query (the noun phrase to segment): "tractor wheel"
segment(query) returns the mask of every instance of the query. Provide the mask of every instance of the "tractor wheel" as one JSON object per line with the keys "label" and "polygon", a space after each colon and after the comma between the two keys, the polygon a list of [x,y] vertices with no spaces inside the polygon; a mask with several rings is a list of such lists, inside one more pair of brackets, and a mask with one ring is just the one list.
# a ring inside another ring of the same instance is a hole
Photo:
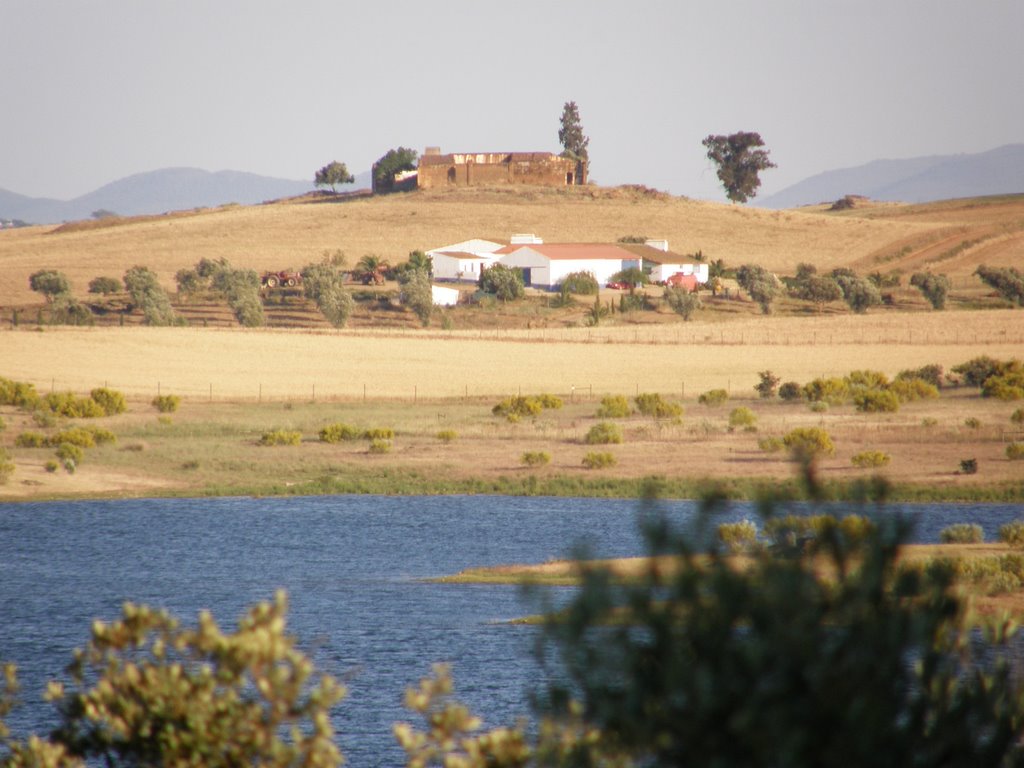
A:
{"label": "tractor wheel", "polygon": [[287,286],[290,287],[295,287],[296,283],[296,282],[295,278],[289,278],[287,281]]}
{"label": "tractor wheel", "polygon": [[276,276],[269,276],[266,280],[266,284],[268,288],[275,288],[278,284],[278,280]]}

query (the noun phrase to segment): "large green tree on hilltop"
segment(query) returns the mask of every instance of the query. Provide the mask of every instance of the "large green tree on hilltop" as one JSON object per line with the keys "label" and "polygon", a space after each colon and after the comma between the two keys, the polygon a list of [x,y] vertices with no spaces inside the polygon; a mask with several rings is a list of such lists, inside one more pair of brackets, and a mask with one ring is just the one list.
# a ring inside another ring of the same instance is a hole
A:
{"label": "large green tree on hilltop", "polygon": [[769,151],[761,148],[765,145],[757,132],[739,132],[728,135],[709,135],[701,142],[707,149],[707,157],[718,166],[717,174],[724,187],[730,201],[743,203],[755,196],[760,183],[759,172],[776,167],[768,158]]}
{"label": "large green tree on hilltop", "polygon": [[558,134],[559,141],[564,149],[563,155],[572,159],[584,161],[588,160],[588,153],[589,137],[584,135],[578,108],[574,100],[564,103],[563,112],[560,118],[560,126]]}
{"label": "large green tree on hilltop", "polygon": [[355,178],[348,170],[346,164],[336,161],[332,161],[331,163],[318,170],[315,175],[315,186],[331,186],[332,192],[336,191],[335,187],[339,184],[348,184],[354,182]]}

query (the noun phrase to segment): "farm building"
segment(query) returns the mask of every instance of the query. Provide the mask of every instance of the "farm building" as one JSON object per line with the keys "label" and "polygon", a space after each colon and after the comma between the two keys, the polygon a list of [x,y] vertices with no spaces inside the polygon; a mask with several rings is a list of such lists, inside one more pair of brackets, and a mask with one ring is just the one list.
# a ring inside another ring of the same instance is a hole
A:
{"label": "farm building", "polygon": [[653,283],[664,283],[675,275],[693,276],[696,282],[702,285],[708,282],[709,276],[709,264],[689,261],[689,257],[674,253],[669,250],[667,241],[649,239],[642,245],[623,244],[624,248],[640,256],[643,260],[645,270],[650,267],[649,277]]}
{"label": "farm building", "polygon": [[559,243],[551,244],[508,245],[497,252],[499,262],[506,266],[517,268],[523,272],[524,285],[553,289],[561,283],[567,275],[576,272],[590,272],[600,284],[606,284],[614,274],[628,267],[639,267],[642,259],[616,244],[586,243],[575,244]]}
{"label": "farm building", "polygon": [[436,280],[477,281],[482,270],[497,260],[496,252],[508,243],[476,238],[429,250],[425,254],[432,258],[433,275]]}
{"label": "farm building", "polygon": [[522,184],[540,186],[570,186],[586,184],[586,164],[547,152],[498,152],[441,154],[439,147],[427,147],[418,164],[416,185],[421,189],[449,186],[484,186],[514,184]]}
{"label": "farm building", "polygon": [[431,285],[432,295],[432,303],[436,306],[454,306],[459,302],[460,293],[458,289],[444,286]]}

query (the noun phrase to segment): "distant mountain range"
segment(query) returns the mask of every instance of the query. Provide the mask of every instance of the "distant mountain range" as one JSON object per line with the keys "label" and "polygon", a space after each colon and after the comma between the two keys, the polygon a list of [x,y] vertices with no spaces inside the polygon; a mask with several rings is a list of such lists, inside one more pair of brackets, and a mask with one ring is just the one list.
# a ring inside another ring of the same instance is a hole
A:
{"label": "distant mountain range", "polygon": [[[108,184],[94,191],[67,201],[44,198],[33,198],[0,189],[0,220],[19,220],[37,225],[90,218],[96,211],[108,211],[124,216],[153,214],[233,203],[250,204],[299,195],[312,191],[315,187],[312,180],[302,181],[281,179],[234,171],[210,172],[193,168],[169,168],[136,174]],[[338,186],[338,191],[370,188],[370,171],[357,176],[354,184]]]}
{"label": "distant mountain range", "polygon": [[900,160],[879,160],[857,167],[823,172],[754,202],[756,206],[772,208],[788,208],[833,201],[848,195],[862,195],[875,200],[917,203],[948,199],[1012,193],[1024,193],[1024,144],[1012,144],[981,153],[922,157]]}

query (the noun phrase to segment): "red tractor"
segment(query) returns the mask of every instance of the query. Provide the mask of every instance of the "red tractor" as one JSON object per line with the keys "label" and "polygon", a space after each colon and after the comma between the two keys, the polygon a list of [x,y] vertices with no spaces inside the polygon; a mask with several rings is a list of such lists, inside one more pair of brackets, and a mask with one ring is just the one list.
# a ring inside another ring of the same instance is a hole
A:
{"label": "red tractor", "polygon": [[285,287],[295,287],[302,284],[302,276],[300,272],[289,270],[283,270],[281,271],[271,271],[262,273],[260,282],[262,288],[274,289],[280,286]]}

